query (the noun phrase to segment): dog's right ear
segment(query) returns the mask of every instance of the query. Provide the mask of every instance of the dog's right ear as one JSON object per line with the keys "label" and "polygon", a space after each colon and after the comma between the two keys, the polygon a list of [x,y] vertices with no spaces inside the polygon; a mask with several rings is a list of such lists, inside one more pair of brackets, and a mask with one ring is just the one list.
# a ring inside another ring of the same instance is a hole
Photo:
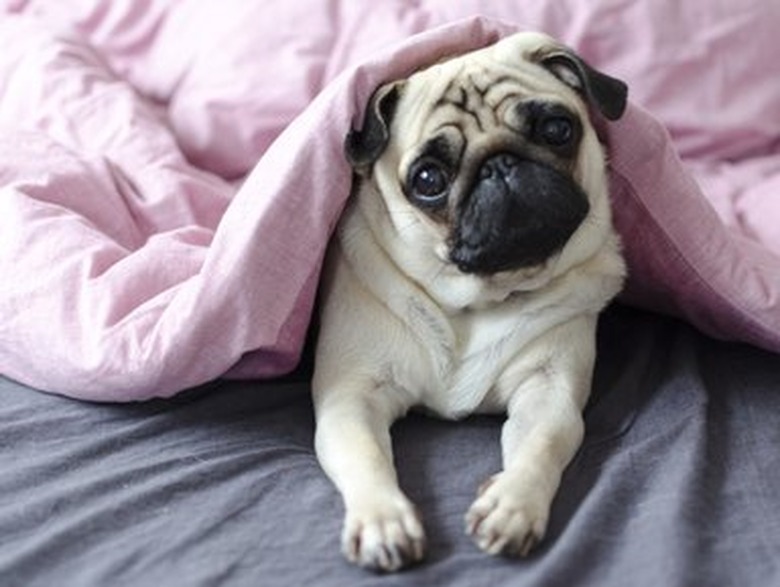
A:
{"label": "dog's right ear", "polygon": [[374,92],[367,107],[361,130],[351,130],[346,137],[345,146],[346,157],[354,169],[359,173],[365,173],[370,166],[380,157],[388,143],[390,138],[389,127],[395,112],[403,82],[394,82],[382,86]]}

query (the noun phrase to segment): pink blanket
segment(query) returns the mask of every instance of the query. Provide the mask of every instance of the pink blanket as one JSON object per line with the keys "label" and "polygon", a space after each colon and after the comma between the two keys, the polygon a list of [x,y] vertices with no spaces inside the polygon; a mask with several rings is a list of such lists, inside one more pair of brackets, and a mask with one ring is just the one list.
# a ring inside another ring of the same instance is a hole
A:
{"label": "pink blanket", "polygon": [[371,2],[287,0],[59,0],[5,0],[0,33],[0,373],[45,390],[91,400],[126,401],[169,395],[220,376],[263,377],[285,373],[296,364],[312,311],[322,256],[331,230],[349,193],[350,172],[342,156],[342,140],[376,85],[447,55],[483,46],[516,29],[543,29],[577,49],[594,65],[629,82],[633,102],[623,120],[605,129],[616,218],[631,269],[626,302],[681,316],[712,335],[780,351],[780,198],[780,66],[775,54],[780,4],[754,0],[739,2],[517,2],[513,0],[388,0]]}

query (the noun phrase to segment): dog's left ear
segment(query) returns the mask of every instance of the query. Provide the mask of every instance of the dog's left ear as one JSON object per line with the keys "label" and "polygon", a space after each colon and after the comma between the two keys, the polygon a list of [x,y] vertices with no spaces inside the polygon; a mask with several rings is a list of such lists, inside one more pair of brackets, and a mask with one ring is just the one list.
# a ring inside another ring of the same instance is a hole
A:
{"label": "dog's left ear", "polygon": [[551,51],[544,52],[538,56],[538,62],[556,76],[564,83],[579,92],[588,103],[593,106],[606,118],[613,121],[619,119],[625,111],[628,91],[627,85],[622,81],[602,73],[592,68],[580,57],[572,51],[566,48],[557,48]]}
{"label": "dog's left ear", "polygon": [[403,82],[393,82],[382,86],[375,91],[368,104],[361,129],[357,130],[351,130],[346,137],[345,146],[345,152],[348,160],[354,169],[359,173],[365,173],[369,167],[381,156],[390,139],[389,127],[397,105]]}

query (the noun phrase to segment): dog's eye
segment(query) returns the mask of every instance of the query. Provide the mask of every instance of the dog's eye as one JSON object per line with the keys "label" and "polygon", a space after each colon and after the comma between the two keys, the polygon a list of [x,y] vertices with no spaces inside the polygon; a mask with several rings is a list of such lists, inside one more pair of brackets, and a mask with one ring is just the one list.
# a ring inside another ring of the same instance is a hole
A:
{"label": "dog's eye", "polygon": [[547,144],[556,147],[566,146],[574,138],[574,126],[572,122],[569,118],[562,116],[551,116],[540,121],[537,128],[537,135],[540,140]]}
{"label": "dog's eye", "polygon": [[449,177],[445,169],[439,163],[432,161],[425,161],[413,168],[408,186],[411,195],[415,200],[424,205],[433,206],[441,204],[446,198],[449,185]]}

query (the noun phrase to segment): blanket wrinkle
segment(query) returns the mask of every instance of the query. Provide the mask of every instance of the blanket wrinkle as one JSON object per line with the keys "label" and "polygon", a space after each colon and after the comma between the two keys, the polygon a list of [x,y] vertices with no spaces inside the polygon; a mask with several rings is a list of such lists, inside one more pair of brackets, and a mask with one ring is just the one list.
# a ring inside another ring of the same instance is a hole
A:
{"label": "blanket wrinkle", "polygon": [[[776,317],[780,312],[780,294],[774,274],[768,269],[779,263],[776,253],[723,226],[712,204],[703,197],[688,198],[672,206],[662,198],[642,198],[641,194],[651,192],[658,177],[665,177],[664,188],[674,194],[699,194],[699,187],[689,174],[674,171],[682,169],[682,163],[676,151],[663,147],[671,141],[667,130],[639,107],[631,106],[625,118],[616,125],[606,129],[608,142],[613,141],[620,126],[631,124],[631,117],[643,117],[643,141],[635,143],[632,149],[613,149],[610,159],[613,205],[616,223],[623,233],[624,250],[632,274],[622,299],[634,305],[686,317],[710,335],[718,338],[748,340],[765,348],[776,349]],[[763,308],[766,312],[756,315],[755,308]],[[741,284],[736,289],[730,284]]]}
{"label": "blanket wrinkle", "polygon": [[[772,80],[778,66],[762,48],[773,41],[780,8],[748,0],[739,8],[679,6],[671,0],[650,4],[582,6],[577,0],[519,5],[512,0],[416,0],[363,3],[346,1],[227,0],[219,5],[192,0],[18,0],[4,2],[0,33],[7,42],[0,56],[0,232],[0,373],[40,389],[96,401],[131,401],[170,395],[218,377],[273,377],[293,369],[299,358],[314,305],[320,265],[328,239],[350,190],[351,172],[341,151],[348,128],[358,125],[369,96],[378,85],[450,55],[487,45],[519,29],[538,28],[571,45],[597,67],[628,80],[633,100],[624,119],[604,129],[611,170],[615,216],[629,262],[630,278],[623,302],[683,317],[710,335],[780,351],[780,242],[771,195],[779,184],[780,93]],[[660,55],[677,55],[677,61],[662,62]]]}

